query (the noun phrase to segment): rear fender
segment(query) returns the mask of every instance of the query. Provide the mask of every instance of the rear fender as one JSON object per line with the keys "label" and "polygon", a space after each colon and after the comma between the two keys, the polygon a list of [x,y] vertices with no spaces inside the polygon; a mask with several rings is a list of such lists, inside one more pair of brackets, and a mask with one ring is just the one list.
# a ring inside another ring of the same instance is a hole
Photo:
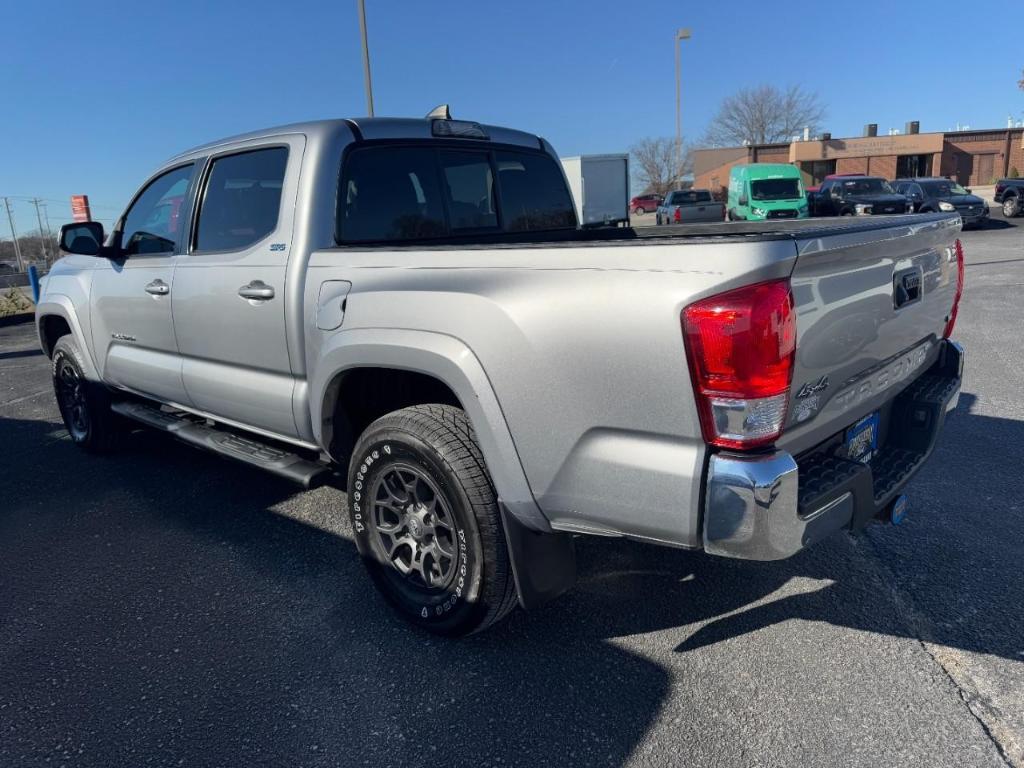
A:
{"label": "rear fender", "polygon": [[432,332],[391,329],[358,329],[338,333],[325,343],[311,382],[312,423],[317,442],[323,447],[330,441],[325,428],[325,417],[332,406],[332,383],[344,371],[359,367],[381,367],[407,370],[432,376],[444,383],[453,391],[469,417],[498,495],[500,512],[520,604],[527,609],[539,607],[571,588],[576,578],[575,548],[571,534],[553,532],[535,501],[499,403],[478,359],[464,343],[454,337]]}
{"label": "rear fender", "polygon": [[512,515],[528,528],[537,531],[551,531],[550,526],[535,501],[498,400],[478,359],[464,343],[454,337],[433,332],[398,329],[355,329],[337,333],[325,341],[311,379],[311,398],[312,424],[317,444],[326,447],[330,442],[330,425],[333,391],[332,383],[346,370],[362,367],[396,368],[429,375],[446,384],[455,394],[472,424],[500,500]]}

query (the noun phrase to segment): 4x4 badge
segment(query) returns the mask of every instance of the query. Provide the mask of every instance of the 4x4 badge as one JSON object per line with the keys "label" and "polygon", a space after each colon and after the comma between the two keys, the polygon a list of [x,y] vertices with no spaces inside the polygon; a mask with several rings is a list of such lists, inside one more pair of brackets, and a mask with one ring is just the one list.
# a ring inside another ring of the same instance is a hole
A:
{"label": "4x4 badge", "polygon": [[828,388],[830,383],[828,375],[823,375],[817,382],[811,383],[810,382],[806,383],[801,387],[796,396],[799,400],[808,397],[813,394],[820,392]]}

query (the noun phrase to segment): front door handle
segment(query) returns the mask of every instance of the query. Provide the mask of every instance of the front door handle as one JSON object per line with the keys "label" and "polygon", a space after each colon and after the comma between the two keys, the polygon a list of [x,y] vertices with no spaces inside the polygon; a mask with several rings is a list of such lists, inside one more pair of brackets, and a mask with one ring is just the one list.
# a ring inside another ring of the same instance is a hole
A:
{"label": "front door handle", "polygon": [[238,289],[238,295],[243,298],[253,300],[267,300],[272,299],[275,295],[274,287],[266,285],[262,280],[254,280]]}
{"label": "front door handle", "polygon": [[166,295],[170,292],[170,286],[160,279],[156,279],[145,286],[145,291],[150,294],[155,296]]}

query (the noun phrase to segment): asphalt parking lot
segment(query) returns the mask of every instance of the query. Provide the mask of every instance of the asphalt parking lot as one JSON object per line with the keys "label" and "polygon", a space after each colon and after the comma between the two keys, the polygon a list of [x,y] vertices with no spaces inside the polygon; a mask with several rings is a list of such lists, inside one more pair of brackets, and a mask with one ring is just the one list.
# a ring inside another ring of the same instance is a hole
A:
{"label": "asphalt parking lot", "polygon": [[1024,217],[1009,223],[997,217],[990,229],[962,234],[967,257],[966,288],[956,335],[968,351],[963,395],[930,462],[910,485],[911,519],[901,527],[875,526],[858,539],[842,534],[783,563],[744,563],[612,540],[579,540],[580,579],[576,589],[548,607],[458,643],[433,638],[400,623],[371,588],[356,557],[341,491],[327,487],[310,492],[156,435],[138,431],[120,453],[102,459],[81,454],[66,438],[53,400],[47,361],[38,350],[31,324],[0,328],[0,765],[404,766],[432,764],[455,766],[1024,766],[1024,509],[1019,492],[1024,454]]}

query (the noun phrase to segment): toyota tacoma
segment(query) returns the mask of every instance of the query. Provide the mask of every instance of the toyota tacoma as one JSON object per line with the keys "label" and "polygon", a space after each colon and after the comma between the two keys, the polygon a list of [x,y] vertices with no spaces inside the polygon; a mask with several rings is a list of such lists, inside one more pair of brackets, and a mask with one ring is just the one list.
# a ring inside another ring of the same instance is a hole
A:
{"label": "toyota tacoma", "polygon": [[836,532],[903,515],[902,488],[929,455],[959,394],[963,355],[951,337],[964,282],[957,214],[726,223],[588,230],[579,228],[566,180],[551,144],[530,133],[454,119],[441,108],[424,119],[339,119],[286,126],[217,141],[174,156],[145,181],[108,234],[97,222],[69,223],[60,232],[64,256],[48,274],[37,309],[38,339],[51,361],[57,403],[72,442],[90,452],[110,451],[130,427],[144,426],[310,487],[327,481],[343,486],[356,547],[381,594],[408,620],[441,634],[462,635],[489,627],[515,608],[538,606],[573,586],[576,536],[620,537],[754,561],[786,558]]}

